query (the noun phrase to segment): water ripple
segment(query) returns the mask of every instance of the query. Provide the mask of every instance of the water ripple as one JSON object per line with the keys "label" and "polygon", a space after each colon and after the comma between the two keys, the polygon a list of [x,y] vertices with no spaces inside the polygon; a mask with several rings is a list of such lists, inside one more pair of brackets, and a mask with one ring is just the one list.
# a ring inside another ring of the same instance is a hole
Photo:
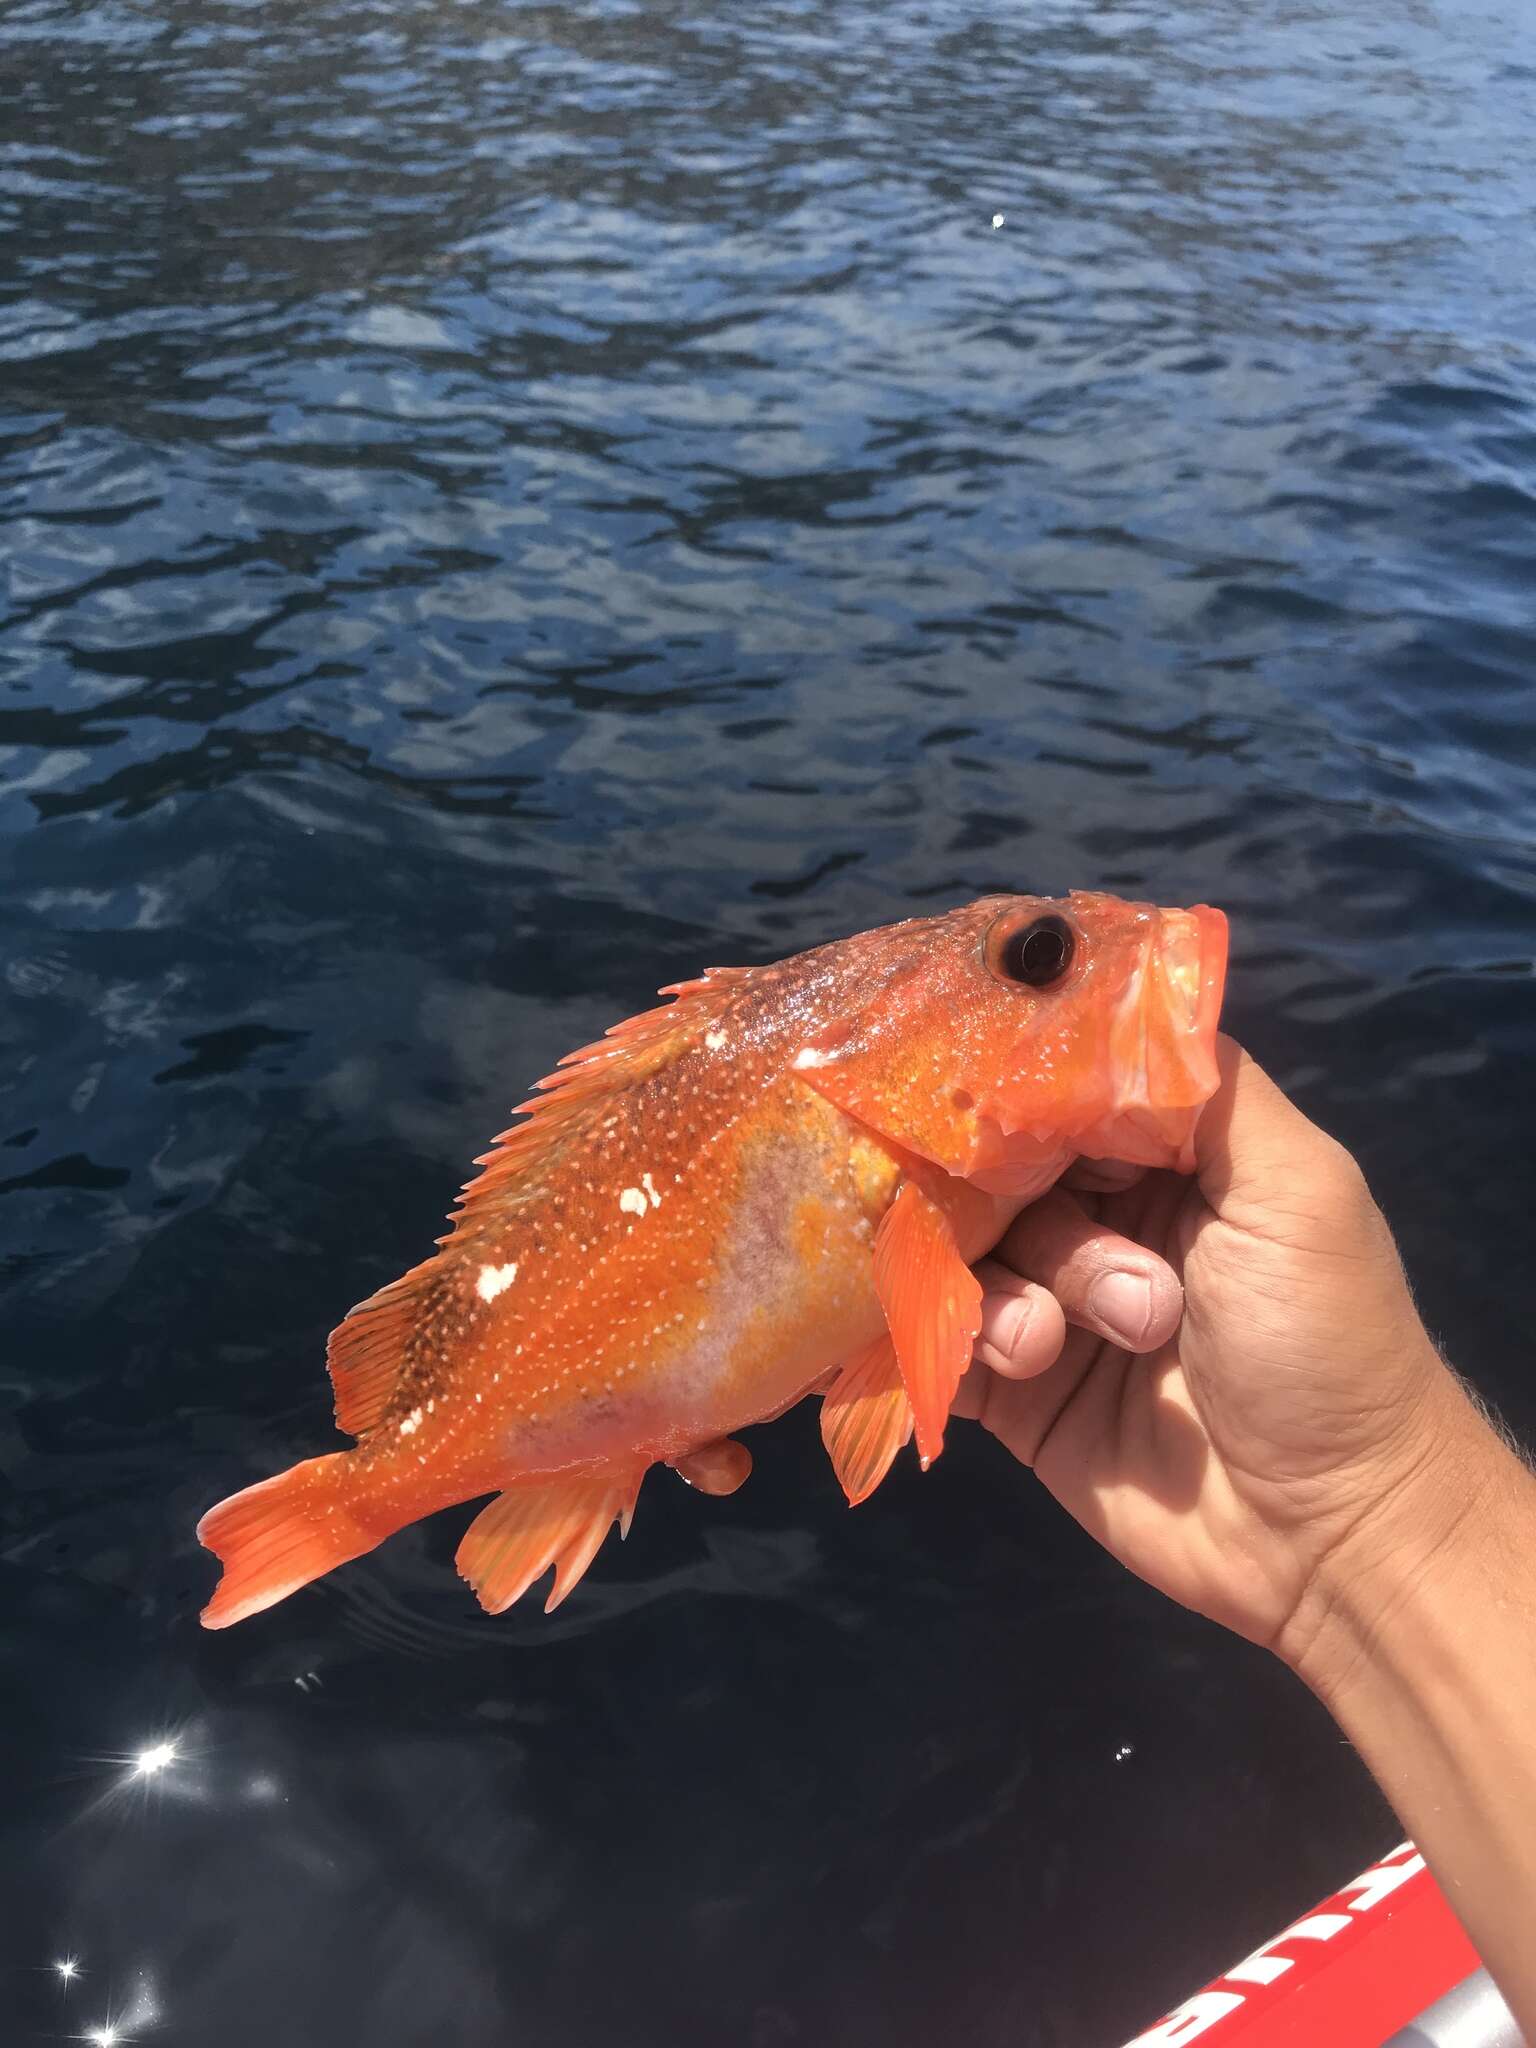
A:
{"label": "water ripple", "polygon": [[[796,0],[702,13],[643,1],[12,0],[0,30],[0,1170],[6,1727],[19,1797],[1,1868],[29,2040],[95,2023],[37,1962],[79,1952],[83,1987],[151,1983],[165,2039],[612,2042],[1117,2039],[1379,1851],[1389,1824],[1354,1759],[1284,1681],[1099,1561],[974,1437],[847,1517],[804,1415],[768,1431],[741,1503],[650,1491],[631,1540],[554,1618],[477,1619],[435,1523],[230,1639],[195,1631],[208,1573],[190,1530],[212,1494],[326,1444],[325,1329],[428,1245],[465,1164],[538,1072],[666,981],[991,888],[1099,885],[1224,902],[1235,918],[1232,1019],[1377,1175],[1434,1328],[1518,1424],[1534,1422],[1521,1298],[1532,1147],[1510,1143],[1533,1050],[1536,290],[1528,254],[1536,67],[1517,0],[1396,10],[1369,30],[1332,5]],[[102,1808],[81,1758],[133,1754],[183,1722],[201,1745],[196,1781]]]}

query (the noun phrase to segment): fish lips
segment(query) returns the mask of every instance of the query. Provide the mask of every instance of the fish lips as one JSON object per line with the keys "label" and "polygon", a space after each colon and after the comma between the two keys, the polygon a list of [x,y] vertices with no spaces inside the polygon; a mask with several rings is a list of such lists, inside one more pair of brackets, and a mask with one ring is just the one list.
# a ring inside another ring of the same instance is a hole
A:
{"label": "fish lips", "polygon": [[1188,910],[1163,911],[1152,933],[1140,967],[1111,1021],[1110,1065],[1113,1087],[1109,1112],[1076,1135],[1076,1149],[1082,1155],[1192,1173],[1196,1164],[1194,1138],[1200,1113],[1219,1085],[1216,1035],[1224,989],[1229,939],[1226,916],[1207,904]]}

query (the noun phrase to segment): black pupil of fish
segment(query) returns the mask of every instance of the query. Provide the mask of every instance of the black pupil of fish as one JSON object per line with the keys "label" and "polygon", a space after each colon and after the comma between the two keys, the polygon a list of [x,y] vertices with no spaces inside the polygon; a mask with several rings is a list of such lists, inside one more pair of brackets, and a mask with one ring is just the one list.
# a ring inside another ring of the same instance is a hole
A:
{"label": "black pupil of fish", "polygon": [[1039,919],[1010,938],[1004,950],[1002,965],[1009,978],[1038,989],[1053,984],[1065,974],[1071,962],[1074,942],[1071,927],[1060,917],[1048,916]]}

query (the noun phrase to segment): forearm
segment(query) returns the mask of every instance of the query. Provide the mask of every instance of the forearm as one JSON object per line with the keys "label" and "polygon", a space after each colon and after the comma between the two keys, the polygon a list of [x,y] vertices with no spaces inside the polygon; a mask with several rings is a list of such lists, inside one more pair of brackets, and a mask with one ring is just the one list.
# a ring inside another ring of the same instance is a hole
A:
{"label": "forearm", "polygon": [[1298,1628],[1291,1660],[1353,1741],[1420,1848],[1531,2041],[1536,2044],[1536,1479],[1480,1422],[1454,1457],[1443,1460],[1425,1490],[1396,1504],[1391,1521],[1334,1562]]}

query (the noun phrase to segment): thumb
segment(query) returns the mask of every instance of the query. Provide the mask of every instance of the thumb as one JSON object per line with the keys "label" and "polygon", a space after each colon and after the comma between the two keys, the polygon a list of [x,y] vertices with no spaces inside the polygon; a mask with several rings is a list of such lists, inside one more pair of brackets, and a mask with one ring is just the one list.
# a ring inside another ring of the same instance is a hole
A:
{"label": "thumb", "polygon": [[1242,1047],[1223,1035],[1216,1041],[1220,1085],[1200,1116],[1195,1133],[1196,1175],[1207,1205],[1224,1220],[1244,1228],[1262,1228],[1263,1219],[1279,1209],[1292,1210],[1297,1199],[1355,1192],[1360,1179],[1358,1166],[1344,1148],[1307,1118]]}

